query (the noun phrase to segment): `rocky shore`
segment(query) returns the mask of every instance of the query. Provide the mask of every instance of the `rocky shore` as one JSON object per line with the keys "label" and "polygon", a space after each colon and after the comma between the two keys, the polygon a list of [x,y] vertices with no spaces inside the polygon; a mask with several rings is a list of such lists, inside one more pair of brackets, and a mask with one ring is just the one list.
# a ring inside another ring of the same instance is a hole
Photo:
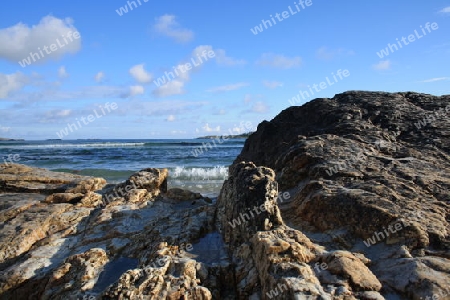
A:
{"label": "rocky shore", "polygon": [[300,107],[289,107],[270,122],[264,121],[247,140],[242,152],[229,169],[229,177],[224,183],[218,199],[210,199],[186,190],[170,189],[167,185],[168,170],[145,168],[118,185],[108,184],[104,179],[54,172],[11,163],[0,165],[0,299],[334,299],[450,299],[450,96],[439,97],[414,93],[386,93],[351,91],[326,99],[316,99]]}

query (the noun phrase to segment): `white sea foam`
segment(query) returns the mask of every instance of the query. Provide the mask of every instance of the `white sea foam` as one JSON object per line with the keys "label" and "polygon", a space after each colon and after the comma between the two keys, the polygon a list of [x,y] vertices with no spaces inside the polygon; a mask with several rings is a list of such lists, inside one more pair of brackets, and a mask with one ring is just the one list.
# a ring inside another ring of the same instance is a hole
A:
{"label": "white sea foam", "polygon": [[210,168],[190,167],[176,167],[172,170],[170,170],[169,175],[170,178],[177,179],[204,180],[223,180],[227,179],[228,173],[228,167],[222,166],[218,166]]}

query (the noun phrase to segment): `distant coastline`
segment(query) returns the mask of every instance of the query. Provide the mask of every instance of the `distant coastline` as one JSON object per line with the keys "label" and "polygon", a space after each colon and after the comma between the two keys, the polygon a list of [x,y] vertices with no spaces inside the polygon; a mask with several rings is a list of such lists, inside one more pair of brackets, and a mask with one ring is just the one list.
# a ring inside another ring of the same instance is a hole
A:
{"label": "distant coastline", "polygon": [[238,135],[229,135],[225,136],[219,135],[214,135],[198,137],[195,139],[215,139],[223,137],[225,137],[229,139],[241,139],[239,138],[245,139],[249,137],[253,132],[247,132],[249,133],[245,133]]}
{"label": "distant coastline", "polygon": [[4,138],[0,138],[0,141],[26,141],[23,139],[16,139]]}

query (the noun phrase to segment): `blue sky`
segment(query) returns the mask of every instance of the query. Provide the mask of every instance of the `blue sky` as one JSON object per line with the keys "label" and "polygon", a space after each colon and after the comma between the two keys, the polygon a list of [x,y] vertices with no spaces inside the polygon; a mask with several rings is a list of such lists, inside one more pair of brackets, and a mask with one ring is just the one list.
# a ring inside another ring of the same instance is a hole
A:
{"label": "blue sky", "polygon": [[[66,129],[65,139],[92,138],[188,138],[204,135],[244,131],[242,124],[249,122],[255,126],[263,120],[269,120],[293,103],[300,105],[317,97],[330,97],[347,90],[415,91],[438,95],[450,94],[450,1],[444,1],[326,1],[228,1],[188,1],[172,2],[135,0],[137,8],[130,1],[114,0],[99,3],[86,1],[68,2],[45,0],[31,6],[29,1],[18,0],[5,3],[0,11],[0,137],[39,139],[59,138],[57,134]],[[164,74],[189,62],[192,69],[181,71],[163,86],[155,84]],[[254,35],[256,25],[263,30]],[[116,109],[105,109],[114,102]],[[380,56],[382,48],[389,54]],[[315,95],[304,94],[311,89]],[[35,53],[34,60],[29,53]]]}

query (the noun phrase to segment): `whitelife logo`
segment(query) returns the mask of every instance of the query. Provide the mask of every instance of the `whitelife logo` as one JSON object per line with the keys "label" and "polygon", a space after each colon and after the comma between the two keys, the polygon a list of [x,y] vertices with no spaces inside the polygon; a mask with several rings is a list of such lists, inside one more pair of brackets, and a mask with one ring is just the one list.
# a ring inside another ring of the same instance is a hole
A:
{"label": "whitelife logo", "polygon": [[294,97],[288,100],[291,105],[294,105],[301,102],[301,98],[306,101],[308,99],[314,95],[314,90],[318,93],[323,90],[327,89],[328,87],[333,85],[341,80],[341,81],[349,76],[350,76],[350,72],[346,69],[342,71],[340,68],[336,73],[339,78],[339,81],[338,79],[334,73],[332,71],[332,77],[333,75],[334,83],[327,75],[326,79],[325,77],[326,81],[321,82],[318,84],[313,84],[312,87],[308,84],[309,94],[308,91],[299,91],[299,93]]}
{"label": "whitelife logo", "polygon": [[[127,13],[129,12],[128,7],[130,8],[130,12],[131,11],[135,8],[138,8],[138,6],[135,1],[127,1],[127,5],[124,6],[119,8],[120,9],[116,9],[116,13],[120,16],[122,16]],[[138,0],[137,1],[139,4],[139,6],[142,6],[141,0]],[[142,0],[145,4],[146,3],[150,0]],[[134,8],[133,7],[132,5],[134,5]]]}
{"label": "whitelife logo", "polygon": [[[63,44],[58,37],[56,40],[56,43],[52,44],[49,46],[44,46],[42,50],[39,46],[38,48],[38,52],[40,53],[36,53],[30,52],[29,56],[21,61],[18,62],[22,68],[24,68],[32,64],[32,62],[35,62],[45,57],[45,55],[50,55],[51,53],[56,51],[64,47],[69,44],[69,43],[74,41],[74,39],[78,39],[81,37],[78,31],[73,32],[69,31],[66,35],[62,35],[64,42]],[[45,52],[46,54],[45,53],[44,55],[43,49]]]}
{"label": "whitelife logo", "polygon": [[[108,113],[109,113],[113,110],[116,110],[118,107],[117,103],[114,102],[111,104],[108,102],[103,105],[105,106],[100,106],[100,109],[102,113],[101,116],[97,111],[97,109],[94,109],[93,114],[88,115],[87,118],[83,117],[81,117],[81,122],[85,125],[87,125],[104,116]],[[69,129],[71,133],[72,133],[77,130],[81,129],[83,126],[78,119],[77,117],[76,119],[76,123],[69,124],[63,129],[56,133],[57,136],[61,139],[66,136],[69,135]],[[105,111],[106,108],[106,113]]]}
{"label": "whitelife logo", "polygon": [[[406,46],[415,41],[422,38],[427,35],[427,33],[424,28],[420,26],[423,36],[419,34],[418,30],[414,30],[414,34],[410,34],[406,39],[406,37],[402,37],[399,41],[398,37],[397,40],[396,38],[397,44],[392,44],[388,43],[387,47],[379,52],[377,52],[377,55],[381,58],[387,57],[388,56],[396,51],[398,51],[400,46],[400,50],[403,46]],[[427,28],[428,33],[432,33],[431,29],[436,31],[439,27],[437,23],[435,22],[432,23],[428,22],[425,25],[426,30]],[[409,42],[407,42],[407,39],[408,39]],[[401,42],[403,42],[403,45],[402,44]]]}
{"label": "whitelife logo", "polygon": [[[280,14],[281,13],[276,13],[275,16],[279,22],[281,22],[289,17],[299,13],[300,12],[313,4],[311,0],[307,0],[305,1],[301,0],[297,2],[294,2],[295,8],[297,9],[296,11],[290,6],[288,7],[289,11],[284,11]],[[265,20],[263,19],[260,24],[261,25],[255,26],[256,27],[250,29],[253,34],[256,35],[263,32],[264,30],[277,24],[277,23],[273,15],[270,15],[271,20]],[[302,9],[299,9],[301,5]]]}
{"label": "whitelife logo", "polygon": [[215,52],[211,50],[209,51],[204,50],[201,55],[197,54],[197,61],[193,56],[191,59],[192,64],[190,63],[181,64],[177,66],[172,67],[172,68],[175,73],[171,72],[172,71],[167,72],[167,70],[164,75],[155,80],[154,79],[154,84],[158,87],[159,87],[175,79],[181,75],[181,74],[177,72],[179,71],[183,74],[190,70],[194,67],[197,67],[208,61],[210,59],[215,57],[216,56]]}

